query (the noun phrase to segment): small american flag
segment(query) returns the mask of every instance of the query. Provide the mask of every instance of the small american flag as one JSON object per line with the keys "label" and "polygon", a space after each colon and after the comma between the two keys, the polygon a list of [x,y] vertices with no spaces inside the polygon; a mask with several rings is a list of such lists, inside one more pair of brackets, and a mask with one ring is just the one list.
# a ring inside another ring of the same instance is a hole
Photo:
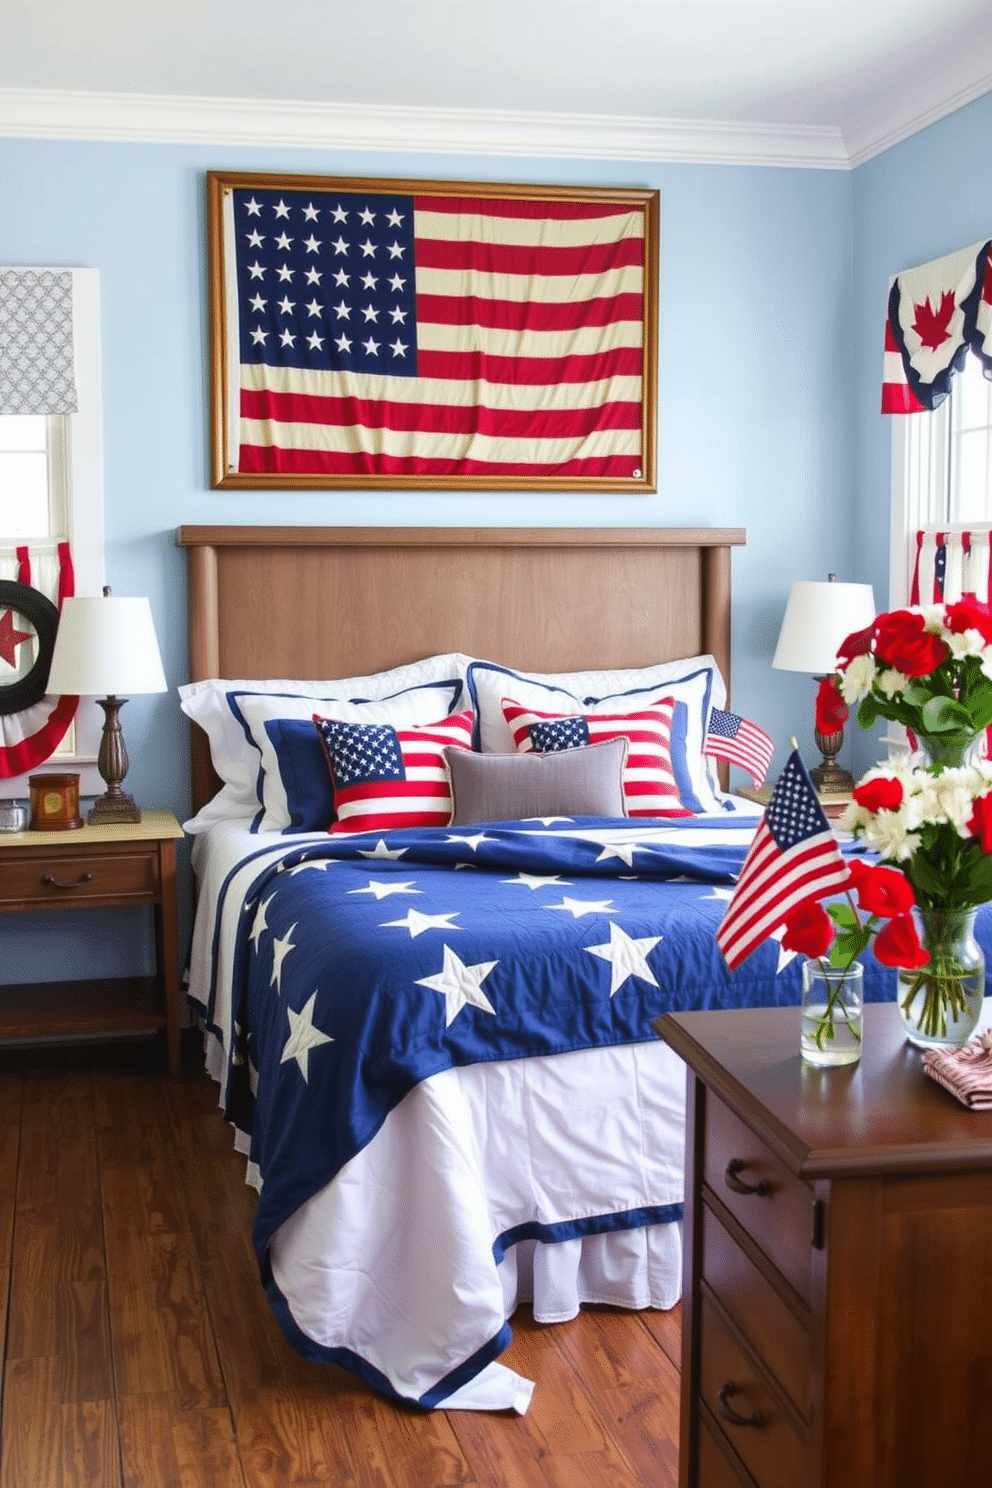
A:
{"label": "small american flag", "polygon": [[797,751],[793,751],[784,767],[744,861],[738,881],[715,938],[729,968],[733,970],[786,920],[798,904],[823,897],[847,884],[849,872],[807,772]]}
{"label": "small american flag", "polygon": [[226,191],[222,205],[229,368],[227,472],[347,479],[371,475],[418,479],[445,476],[645,478],[642,431],[645,391],[646,217],[637,202],[316,188],[289,189],[258,184]]}
{"label": "small american flag", "polygon": [[724,760],[741,767],[749,773],[756,789],[762,785],[775,748],[774,741],[760,727],[729,711],[712,708],[704,751],[706,755]]}

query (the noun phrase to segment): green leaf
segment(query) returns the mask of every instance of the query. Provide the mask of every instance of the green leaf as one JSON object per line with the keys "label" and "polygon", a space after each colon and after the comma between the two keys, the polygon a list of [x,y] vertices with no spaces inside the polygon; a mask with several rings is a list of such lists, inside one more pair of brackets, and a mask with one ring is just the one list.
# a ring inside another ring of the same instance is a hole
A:
{"label": "green leaf", "polygon": [[930,697],[923,707],[921,718],[923,729],[926,733],[937,734],[959,732],[970,735],[971,731],[971,719],[967,709],[955,700],[944,697]]}
{"label": "green leaf", "polygon": [[856,928],[859,922],[857,916],[849,903],[841,901],[831,903],[826,906],[827,912],[833,921],[838,927],[851,928]]}

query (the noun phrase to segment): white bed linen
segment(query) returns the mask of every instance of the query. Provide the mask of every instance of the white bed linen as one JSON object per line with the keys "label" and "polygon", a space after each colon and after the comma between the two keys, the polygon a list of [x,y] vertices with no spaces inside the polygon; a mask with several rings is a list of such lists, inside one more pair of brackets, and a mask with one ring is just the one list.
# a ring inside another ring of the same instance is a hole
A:
{"label": "white bed linen", "polygon": [[[678,1221],[561,1239],[549,1227],[606,1215],[620,1216],[683,1200],[685,1065],[660,1042],[447,1069],[414,1088],[338,1176],[280,1227],[270,1250],[274,1278],[301,1333],[326,1348],[351,1350],[380,1371],[399,1394],[417,1400],[496,1336],[519,1302],[529,1301],[541,1322],[574,1318],[582,1302],[669,1309],[681,1294],[681,1225]],[[306,837],[251,834],[247,822],[228,821],[197,838],[192,851],[200,888],[191,953],[189,997],[207,1007],[218,888],[247,854],[253,865],[237,871],[246,884],[270,856],[301,845]],[[527,1410],[532,1384],[496,1361],[443,1401],[443,1408]],[[218,1031],[207,1035],[207,1066],[216,1079],[223,1079],[231,1034],[230,1006],[221,994],[213,1012]],[[524,1224],[541,1226],[540,1236],[508,1244],[498,1263],[493,1248],[497,1238]],[[259,1183],[249,1162],[248,1181]]]}

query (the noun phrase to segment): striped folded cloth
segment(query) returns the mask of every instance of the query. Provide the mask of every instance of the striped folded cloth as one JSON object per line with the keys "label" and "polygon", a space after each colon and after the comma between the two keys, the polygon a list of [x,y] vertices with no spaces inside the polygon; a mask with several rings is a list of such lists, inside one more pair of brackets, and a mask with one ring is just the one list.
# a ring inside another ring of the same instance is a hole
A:
{"label": "striped folded cloth", "polygon": [[942,1048],[928,1049],[923,1056],[923,1066],[926,1073],[950,1092],[963,1104],[973,1110],[992,1110],[992,1030],[988,1030],[959,1048]]}

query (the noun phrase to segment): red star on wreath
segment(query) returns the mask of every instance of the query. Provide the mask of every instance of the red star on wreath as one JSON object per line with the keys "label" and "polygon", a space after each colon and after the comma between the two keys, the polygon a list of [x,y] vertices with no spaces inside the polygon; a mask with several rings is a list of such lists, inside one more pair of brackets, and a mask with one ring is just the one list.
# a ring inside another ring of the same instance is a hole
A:
{"label": "red star on wreath", "polygon": [[30,631],[21,631],[14,626],[14,609],[7,609],[0,618],[0,657],[11,667],[16,666],[15,648],[23,642],[34,638],[34,633]]}

